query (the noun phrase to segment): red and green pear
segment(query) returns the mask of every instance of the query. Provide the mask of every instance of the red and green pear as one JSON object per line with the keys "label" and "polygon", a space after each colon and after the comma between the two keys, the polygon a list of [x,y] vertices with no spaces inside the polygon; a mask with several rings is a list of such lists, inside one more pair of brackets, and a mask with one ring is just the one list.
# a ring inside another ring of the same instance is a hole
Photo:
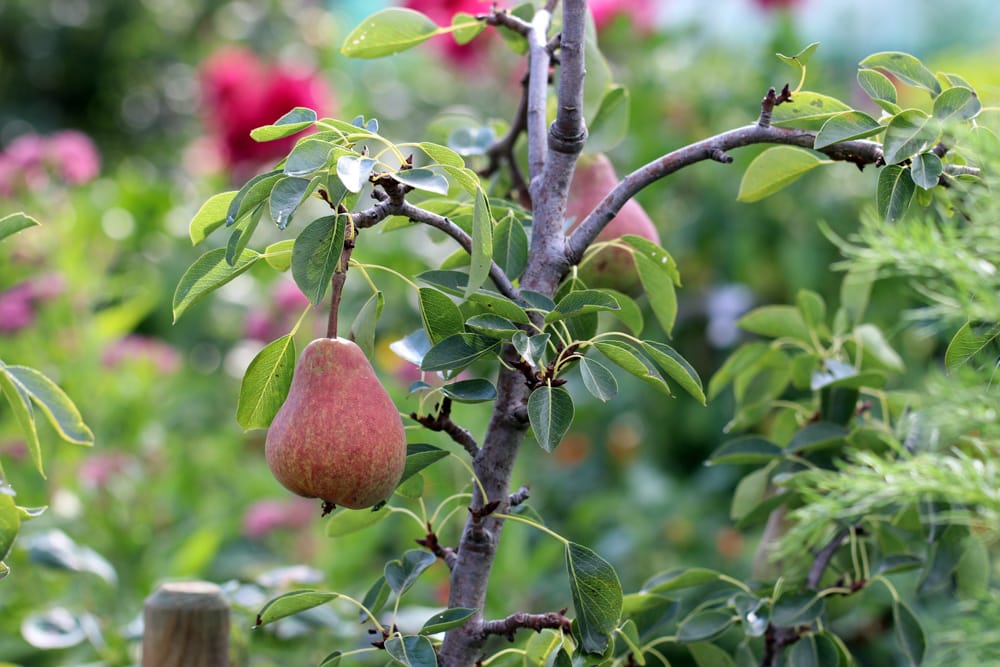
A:
{"label": "red and green pear", "polygon": [[[578,162],[570,187],[566,215],[573,219],[572,228],[579,224],[619,182],[613,166],[605,154],[582,155]],[[642,293],[642,287],[631,251],[622,248],[606,247],[586,259],[580,266],[579,276],[589,288],[610,288],[635,297]],[[632,199],[627,202],[595,239],[595,243],[615,240],[625,235],[633,234],[659,244],[660,238],[656,227],[639,203]]]}
{"label": "red and green pear", "polygon": [[327,503],[352,509],[366,508],[386,500],[398,485],[405,466],[407,445],[402,421],[396,407],[377,377],[367,357],[354,342],[340,338],[319,338],[305,347],[297,363],[287,397],[268,429],[265,451],[268,466],[277,480],[292,492],[305,497],[321,499]]}

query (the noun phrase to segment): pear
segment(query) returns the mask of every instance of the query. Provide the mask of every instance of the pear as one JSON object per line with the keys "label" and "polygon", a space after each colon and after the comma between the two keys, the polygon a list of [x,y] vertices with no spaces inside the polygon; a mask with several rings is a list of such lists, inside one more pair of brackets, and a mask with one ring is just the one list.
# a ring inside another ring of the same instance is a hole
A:
{"label": "pear", "polygon": [[405,466],[407,444],[401,417],[364,353],[354,342],[339,338],[318,338],[305,347],[297,363],[287,397],[268,429],[264,454],[271,472],[281,484],[296,494],[352,509],[370,507],[388,498],[399,483]]}
{"label": "pear", "polygon": [[[613,166],[605,154],[590,154],[582,156],[578,162],[570,187],[566,215],[574,219],[571,229],[578,225],[619,182]],[[600,250],[581,265],[579,274],[584,283],[590,288],[611,288],[632,296],[637,296],[643,291],[631,252],[621,248],[607,247]],[[628,201],[596,237],[595,242],[610,241],[628,234],[638,235],[659,245],[660,239],[657,229],[640,204],[633,199]]]}

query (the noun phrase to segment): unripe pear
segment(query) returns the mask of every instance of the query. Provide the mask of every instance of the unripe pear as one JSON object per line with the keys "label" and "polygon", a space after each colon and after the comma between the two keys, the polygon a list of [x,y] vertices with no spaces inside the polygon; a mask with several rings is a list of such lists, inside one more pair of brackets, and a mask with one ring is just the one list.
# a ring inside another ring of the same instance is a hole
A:
{"label": "unripe pear", "polygon": [[[612,164],[605,154],[583,155],[577,164],[570,187],[566,215],[574,219],[571,229],[579,224],[619,182]],[[611,288],[635,297],[643,291],[632,254],[623,248],[607,247],[600,250],[581,265],[579,274],[584,283],[590,288]],[[660,239],[656,227],[639,203],[631,198],[596,237],[595,242],[610,241],[628,234],[640,236],[659,245]]]}
{"label": "unripe pear", "polygon": [[297,363],[287,397],[268,429],[265,450],[266,460],[275,478],[293,493],[352,509],[369,507],[387,499],[400,481],[405,466],[407,443],[401,417],[362,350],[354,342],[341,338],[320,338],[307,345]]}

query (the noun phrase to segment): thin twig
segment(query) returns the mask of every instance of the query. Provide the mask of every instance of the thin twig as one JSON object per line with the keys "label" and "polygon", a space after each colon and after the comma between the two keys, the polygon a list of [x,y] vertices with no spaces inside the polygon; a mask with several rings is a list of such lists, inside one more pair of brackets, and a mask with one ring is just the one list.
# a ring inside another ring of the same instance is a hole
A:
{"label": "thin twig", "polygon": [[428,523],[428,532],[425,538],[415,540],[417,544],[422,546],[439,558],[443,560],[449,569],[453,569],[458,557],[455,549],[441,545],[436,535]]}
{"label": "thin twig", "polygon": [[815,558],[808,574],[806,584],[810,590],[818,590],[820,582],[825,572],[836,553],[843,544],[845,540],[851,532],[851,527],[843,527],[834,536],[820,551]]}
{"label": "thin twig", "polygon": [[355,247],[357,231],[354,227],[351,217],[347,215],[345,238],[338,266],[331,279],[331,287],[330,310],[328,317],[326,334],[328,338],[337,338],[338,332],[339,308],[349,266],[350,257]]}
{"label": "thin twig", "polygon": [[493,635],[505,636],[510,641],[514,641],[514,635],[518,629],[530,629],[539,632],[544,629],[558,629],[569,635],[571,622],[565,615],[566,608],[558,612],[552,612],[541,614],[532,614],[524,612],[515,613],[503,619],[483,622],[480,633],[482,637]]}
{"label": "thin twig", "polygon": [[516,492],[510,495],[509,500],[509,507],[513,508],[522,504],[528,500],[530,496],[528,485],[522,485]]}
{"label": "thin twig", "polygon": [[433,431],[446,433],[452,440],[461,445],[473,459],[479,452],[479,446],[475,439],[469,431],[456,424],[451,418],[451,410],[452,402],[449,397],[444,397],[437,415],[421,416],[414,412],[410,414],[410,417],[428,429]]}

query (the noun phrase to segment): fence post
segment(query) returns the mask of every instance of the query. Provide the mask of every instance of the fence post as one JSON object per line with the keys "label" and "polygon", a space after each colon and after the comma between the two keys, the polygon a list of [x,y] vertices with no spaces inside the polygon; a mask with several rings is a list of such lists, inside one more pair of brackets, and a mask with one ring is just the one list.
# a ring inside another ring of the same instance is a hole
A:
{"label": "fence post", "polygon": [[229,667],[229,607],[218,586],[207,582],[171,582],[163,584],[147,598],[144,607],[144,624],[141,667]]}

